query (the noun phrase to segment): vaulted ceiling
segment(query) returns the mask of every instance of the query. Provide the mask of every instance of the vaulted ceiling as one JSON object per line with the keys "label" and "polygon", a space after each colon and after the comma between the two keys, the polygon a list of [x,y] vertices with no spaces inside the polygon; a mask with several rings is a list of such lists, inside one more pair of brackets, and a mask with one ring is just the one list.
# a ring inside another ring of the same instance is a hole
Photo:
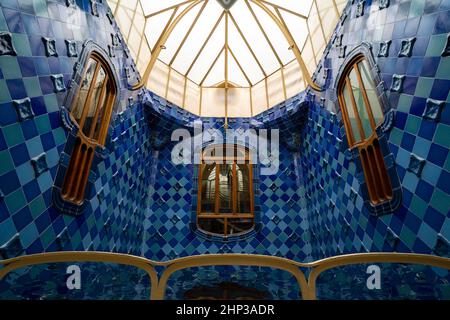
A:
{"label": "vaulted ceiling", "polygon": [[108,0],[125,39],[148,88],[168,100],[198,115],[222,117],[249,117],[264,111],[302,91],[308,84],[326,45],[346,4],[346,0],[307,0],[297,1],[269,0],[167,0],[163,1],[141,0]]}

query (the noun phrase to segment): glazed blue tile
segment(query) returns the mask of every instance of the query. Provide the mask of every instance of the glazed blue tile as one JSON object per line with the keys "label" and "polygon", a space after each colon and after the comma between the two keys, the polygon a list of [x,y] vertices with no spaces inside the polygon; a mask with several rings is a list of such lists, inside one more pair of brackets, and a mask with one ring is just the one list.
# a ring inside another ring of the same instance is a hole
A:
{"label": "glazed blue tile", "polygon": [[450,11],[444,11],[439,13],[436,23],[434,34],[438,34],[447,33],[450,31]]}
{"label": "glazed blue tile", "polygon": [[10,153],[16,167],[17,167],[30,160],[30,159],[27,148],[25,144],[20,144],[10,149]]}
{"label": "glazed blue tile", "polygon": [[436,144],[432,144],[430,150],[428,158],[428,162],[429,161],[439,166],[439,167],[443,167],[447,158],[449,151],[448,149]]}
{"label": "glazed blue tile", "polygon": [[6,80],[9,91],[12,98],[12,99],[16,100],[20,100],[28,97],[24,84],[22,79],[16,79],[12,80]]}
{"label": "glazed blue tile", "polygon": [[441,173],[438,183],[437,187],[439,188],[448,194],[450,194],[450,183],[448,183],[450,177],[450,173],[447,171],[443,170]]}
{"label": "glazed blue tile", "polygon": [[25,33],[25,29],[22,21],[21,14],[19,11],[12,10],[4,8],[3,9],[3,13],[5,18],[8,25],[9,31],[12,33]]}
{"label": "glazed blue tile", "polygon": [[36,70],[34,63],[34,59],[29,57],[18,57],[18,61],[21,69],[21,72],[23,77],[33,77],[37,75]]}

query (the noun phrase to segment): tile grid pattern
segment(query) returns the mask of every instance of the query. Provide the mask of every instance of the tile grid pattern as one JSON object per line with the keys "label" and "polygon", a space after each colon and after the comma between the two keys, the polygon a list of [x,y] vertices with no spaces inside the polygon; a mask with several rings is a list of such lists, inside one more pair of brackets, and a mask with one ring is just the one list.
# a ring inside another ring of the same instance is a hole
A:
{"label": "tile grid pattern", "polygon": [[148,128],[137,92],[128,92],[128,81],[140,76],[129,72],[133,64],[125,47],[118,45],[114,47],[113,64],[120,76],[119,93],[121,110],[116,110],[111,123],[105,156],[91,174],[93,188],[87,196],[85,211],[81,217],[76,218],[60,213],[52,204],[51,190],[56,179],[59,166],[70,156],[64,153],[68,135],[61,118],[61,112],[73,72],[85,40],[90,39],[105,48],[112,45],[112,35],[121,37],[117,25],[109,18],[111,14],[107,6],[100,3],[95,4],[95,11],[91,1],[66,1],[38,0],[28,1],[6,0],[1,2],[0,13],[0,33],[2,52],[0,59],[0,201],[0,250],[3,258],[46,251],[73,250],[90,250],[141,253],[143,233],[142,224],[147,206],[147,194],[148,184],[145,171],[150,152],[150,145],[139,137],[147,135]]}

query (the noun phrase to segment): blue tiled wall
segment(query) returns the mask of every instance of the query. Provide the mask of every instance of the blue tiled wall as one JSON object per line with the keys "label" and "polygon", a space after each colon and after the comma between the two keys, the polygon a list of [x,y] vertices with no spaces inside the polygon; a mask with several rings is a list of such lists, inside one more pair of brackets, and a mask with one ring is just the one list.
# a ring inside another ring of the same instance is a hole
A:
{"label": "blue tiled wall", "polygon": [[[328,72],[325,93],[315,94],[315,102],[310,110],[310,125],[305,133],[301,150],[304,175],[312,174],[306,184],[309,220],[314,259],[343,253],[377,251],[391,251],[425,253],[448,255],[450,235],[450,192],[448,179],[450,170],[449,138],[450,128],[450,59],[446,53],[450,29],[450,0],[376,1],[361,1],[350,1],[336,30],[333,41],[329,45],[317,73],[317,79],[323,79],[323,71]],[[336,104],[336,87],[337,75],[346,55],[364,41],[370,44],[386,92],[390,106],[395,112],[394,121],[389,125],[386,140],[401,183],[403,198],[400,208],[385,216],[375,217],[370,214],[361,195],[361,170],[354,159],[349,159],[345,148],[337,148],[335,141],[328,138],[328,132],[332,133],[346,145],[346,137]],[[391,86],[395,75],[404,76],[403,88],[398,92]],[[388,52],[380,50],[381,43],[389,42]],[[441,105],[442,111],[436,118],[436,103]],[[358,6],[360,2],[364,13],[358,17]],[[412,51],[406,51],[408,42],[413,44]],[[423,165],[423,171],[416,170]]]}
{"label": "blue tiled wall", "polygon": [[[143,232],[142,225],[147,204],[148,183],[144,171],[150,154],[148,142],[140,136],[145,136],[148,129],[137,92],[128,92],[127,77],[134,75],[126,70],[134,63],[128,58],[127,49],[121,45],[113,47],[112,36],[120,35],[114,21],[108,18],[108,7],[101,3],[87,1],[45,0],[2,0],[0,10],[0,36],[1,40],[0,77],[0,245],[3,258],[46,251],[73,250],[98,250],[141,253]],[[61,160],[70,157],[65,152],[65,146],[69,132],[63,122],[61,113],[76,65],[83,49],[83,45],[88,38],[103,48],[111,47],[111,59],[120,78],[119,91],[120,106],[113,114],[104,157],[90,175],[94,187],[88,192],[84,213],[78,218],[63,214],[52,205],[52,189]],[[52,77],[62,75],[65,89],[54,85]],[[74,46],[69,52],[69,42]],[[54,43],[50,48],[46,43]]]}
{"label": "blue tiled wall", "polygon": [[[308,126],[304,132],[297,153],[283,149],[282,154],[284,166],[292,169],[297,160],[298,170],[293,170],[295,182],[282,174],[264,178],[259,186],[264,229],[252,239],[226,245],[200,239],[189,230],[188,224],[192,222],[189,211],[193,176],[193,168],[172,168],[166,150],[159,154],[155,170],[166,168],[169,173],[167,178],[159,175],[154,185],[153,201],[170,194],[169,201],[162,207],[156,203],[151,206],[145,229],[150,230],[144,250],[145,255],[159,260],[192,254],[226,252],[243,252],[282,255],[301,260],[314,259],[345,253],[376,251],[398,251],[428,253],[443,255],[449,254],[450,225],[450,198],[448,185],[450,159],[449,144],[450,59],[448,55],[450,4],[449,0],[369,1],[350,1],[320,64],[315,74],[316,80],[324,85],[325,90],[320,93],[310,91],[309,96],[297,98],[310,101]],[[393,168],[401,187],[400,206],[390,213],[380,217],[374,216],[368,208],[361,186],[363,174],[357,160],[349,156],[345,133],[336,100],[335,86],[338,73],[347,54],[363,42],[369,43],[388,99],[387,110],[393,109],[382,129],[386,131],[383,141],[387,147],[385,157]],[[289,101],[256,117],[252,121],[267,123],[267,127],[278,128],[289,111]],[[298,197],[295,209],[286,208],[287,198],[278,198],[279,190],[267,188],[278,181],[282,187],[289,186],[285,195],[295,188]],[[401,92],[390,91],[394,75],[405,76]],[[435,106],[430,99],[444,102],[439,119],[432,119]],[[172,186],[181,180],[183,196],[179,200]],[[380,52],[381,42],[389,42],[387,53]],[[186,118],[184,111],[173,112],[175,118]],[[275,227],[273,216],[279,216],[278,224],[287,228]],[[424,170],[418,175],[416,161]],[[411,54],[406,48],[409,43],[413,44]],[[239,127],[243,121],[237,118],[235,127]],[[293,113],[306,112],[302,108]],[[299,219],[292,223],[292,217]]]}

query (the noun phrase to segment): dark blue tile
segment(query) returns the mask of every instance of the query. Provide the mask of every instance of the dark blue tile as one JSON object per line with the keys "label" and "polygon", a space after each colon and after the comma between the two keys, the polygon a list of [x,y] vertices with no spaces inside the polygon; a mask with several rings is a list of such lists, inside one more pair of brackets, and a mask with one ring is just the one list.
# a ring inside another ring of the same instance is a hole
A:
{"label": "dark blue tile", "polygon": [[416,192],[417,196],[418,196],[426,202],[429,202],[433,194],[434,189],[433,186],[432,186],[423,180],[420,180],[418,185],[416,189]]}
{"label": "dark blue tile", "polygon": [[431,141],[433,138],[436,131],[437,124],[433,121],[422,121],[420,127],[418,135],[421,137]]}
{"label": "dark blue tile", "polygon": [[28,97],[26,89],[22,79],[16,79],[12,80],[6,80],[9,91],[11,96],[13,100],[17,100],[26,98]]}
{"label": "dark blue tile", "polygon": [[37,180],[32,180],[32,181],[26,184],[23,188],[24,193],[27,201],[29,203],[31,202],[38,197],[41,193]]}
{"label": "dark blue tile", "polygon": [[3,8],[3,13],[5,17],[9,30],[12,33],[25,33],[25,30],[20,12],[19,11]]}
{"label": "dark blue tile", "polygon": [[13,161],[16,167],[21,165],[26,162],[30,160],[30,158],[26,144],[23,143],[16,146],[10,149],[10,153],[13,159]]}
{"label": "dark blue tile", "polygon": [[440,63],[441,59],[440,57],[425,57],[423,61],[423,66],[421,74],[422,77],[435,77],[438,68]]}
{"label": "dark blue tile", "polygon": [[29,57],[18,57],[18,62],[21,69],[22,76],[25,77],[33,77],[37,75],[34,63],[33,58]]}
{"label": "dark blue tile", "polygon": [[450,91],[450,80],[447,80],[435,79],[430,98],[444,101],[446,100],[448,96],[448,92]]}
{"label": "dark blue tile", "polygon": [[38,135],[38,133],[35,122],[33,121],[27,121],[21,123],[22,131],[25,139],[28,140]]}
{"label": "dark blue tile", "polygon": [[17,113],[12,103],[8,103],[4,104],[0,104],[0,125],[2,126],[6,126],[14,123],[18,121],[18,118]]}
{"label": "dark blue tile", "polygon": [[448,194],[450,194],[450,174],[448,171],[444,170],[442,170],[437,186],[439,188]]}
{"label": "dark blue tile", "polygon": [[435,28],[434,33],[435,34],[439,34],[446,33],[450,32],[450,11],[445,11],[440,13],[437,19]]}
{"label": "dark blue tile", "polygon": [[433,143],[431,146],[430,151],[428,156],[428,160],[433,163],[439,166],[439,167],[443,167],[446,161],[448,153],[449,153],[449,149]]}
{"label": "dark blue tile", "polygon": [[440,213],[434,209],[430,206],[429,208],[428,206],[426,213],[424,217],[424,221],[437,232],[439,233],[445,220],[445,216]]}

